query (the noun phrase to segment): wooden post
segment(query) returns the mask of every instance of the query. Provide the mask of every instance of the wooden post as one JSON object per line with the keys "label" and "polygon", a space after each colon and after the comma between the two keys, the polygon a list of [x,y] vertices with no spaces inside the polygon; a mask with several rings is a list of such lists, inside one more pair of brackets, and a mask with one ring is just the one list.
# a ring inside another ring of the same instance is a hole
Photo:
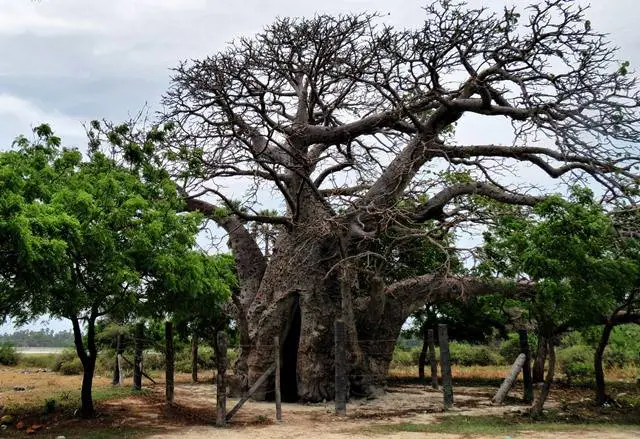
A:
{"label": "wooden post", "polygon": [[173,323],[170,321],[165,321],[165,341],[166,345],[165,350],[165,393],[167,405],[172,405],[174,401],[174,377],[175,353],[173,343]]}
{"label": "wooden post", "polygon": [[191,347],[192,372],[192,380],[194,383],[198,381],[198,337],[194,330],[194,333],[192,334]]}
{"label": "wooden post", "polygon": [[119,333],[117,341],[117,357],[116,355],[117,362],[119,382],[118,383],[119,386],[123,386],[125,378],[124,367],[124,358],[123,360],[124,350],[123,335]]}
{"label": "wooden post", "polygon": [[275,355],[275,393],[276,415],[277,422],[282,420],[281,399],[281,388],[280,365],[280,360],[281,356],[280,347],[279,337],[275,335],[274,339]]}
{"label": "wooden post", "polygon": [[231,420],[244,404],[264,383],[269,376],[274,372],[276,368],[276,364],[272,364],[254,384],[249,390],[236,404],[226,415],[226,420],[229,421]]}
{"label": "wooden post", "polygon": [[436,356],[435,347],[435,343],[434,330],[430,328],[427,332],[429,359],[431,370],[431,378],[432,388],[438,389],[438,377]]}
{"label": "wooden post", "polygon": [[120,383],[120,369],[119,358],[118,359],[119,354],[121,341],[120,336],[119,334],[115,336],[115,361],[114,365],[113,374],[112,384],[115,385],[119,385]]}
{"label": "wooden post", "polygon": [[347,384],[346,361],[346,334],[344,321],[340,320],[335,320],[335,333],[334,331],[335,340],[335,410],[338,415],[346,415]]}
{"label": "wooden post", "polygon": [[496,394],[492,400],[492,403],[501,405],[509,391],[512,387],[518,375],[522,369],[526,359],[526,354],[520,353],[513,364],[511,369],[505,378],[502,384]]}
{"label": "wooden post", "polygon": [[226,379],[225,379],[227,364],[227,334],[223,331],[219,331],[217,335],[217,375],[216,380],[217,388],[216,399],[217,403],[216,414],[216,425],[220,427],[226,425]]}
{"label": "wooden post", "polygon": [[523,375],[523,383],[524,387],[523,402],[533,402],[533,387],[531,365],[531,358],[529,345],[528,340],[528,335],[526,330],[519,330],[520,352],[525,354],[525,360],[522,371]]}
{"label": "wooden post", "polygon": [[438,336],[440,348],[440,359],[442,379],[444,406],[445,410],[449,408],[453,405],[453,396],[452,377],[450,361],[449,346],[447,324],[438,324]]}
{"label": "wooden post", "polygon": [[423,327],[423,341],[421,350],[419,355],[418,364],[418,373],[420,381],[423,382],[425,378],[425,370],[424,372],[428,352],[429,348],[427,335],[427,331],[426,327]]}
{"label": "wooden post", "polygon": [[141,390],[142,386],[143,362],[143,349],[144,327],[144,322],[140,322],[136,324],[135,333],[135,340],[134,344],[135,346],[134,367],[133,386],[134,390]]}

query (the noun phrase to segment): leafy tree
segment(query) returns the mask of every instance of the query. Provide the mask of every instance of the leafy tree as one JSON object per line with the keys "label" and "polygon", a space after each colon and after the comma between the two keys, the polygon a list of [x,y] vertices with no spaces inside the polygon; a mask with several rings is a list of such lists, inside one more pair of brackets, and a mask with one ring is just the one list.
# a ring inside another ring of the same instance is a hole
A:
{"label": "leafy tree", "polygon": [[534,403],[533,414],[541,410],[553,378],[555,355],[555,344],[560,334],[568,330],[584,328],[599,323],[624,302],[629,292],[636,286],[639,267],[618,245],[610,217],[593,199],[590,191],[574,189],[571,199],[566,201],[556,196],[540,203],[533,209],[532,216],[523,215],[503,217],[495,229],[485,233],[484,262],[479,269],[486,275],[528,279],[535,282],[535,294],[525,302],[529,318],[534,321],[540,336],[546,341],[550,359],[549,373],[540,398]]}
{"label": "leafy tree", "polygon": [[[84,369],[82,388],[82,415],[88,417],[94,414],[91,390],[97,354],[96,337],[96,320],[105,315],[128,315],[145,295],[149,286],[167,282],[165,267],[174,267],[175,272],[186,262],[184,256],[194,245],[201,217],[196,214],[177,214],[182,205],[174,184],[157,176],[143,179],[138,169],[125,168],[96,148],[91,151],[87,161],[83,161],[79,151],[61,148],[60,141],[46,124],[35,128],[36,138],[32,143],[23,137],[17,140],[17,149],[0,154],[0,185],[2,196],[0,239],[2,243],[3,269],[0,283],[4,315],[10,315],[20,323],[44,314],[70,319],[72,323],[76,350]],[[83,325],[87,328],[85,340],[82,331]]]}

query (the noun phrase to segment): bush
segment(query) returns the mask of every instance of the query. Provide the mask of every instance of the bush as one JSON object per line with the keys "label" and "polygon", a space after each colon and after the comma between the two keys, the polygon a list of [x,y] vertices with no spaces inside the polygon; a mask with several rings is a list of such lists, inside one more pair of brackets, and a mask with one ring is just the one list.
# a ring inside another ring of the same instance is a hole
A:
{"label": "bush", "polygon": [[82,373],[82,365],[75,351],[71,349],[64,349],[56,358],[55,363],[53,371],[61,373],[65,375],[71,375],[78,374]]}
{"label": "bush", "polygon": [[404,350],[397,347],[394,350],[392,360],[391,367],[404,367],[413,366],[418,363],[414,359],[411,351]]}
{"label": "bush", "polygon": [[61,374],[66,375],[78,375],[83,373],[83,366],[80,359],[76,357],[71,361],[67,361],[62,363],[59,370]]}
{"label": "bush", "polygon": [[472,345],[465,343],[460,343],[454,342],[450,344],[450,363],[465,366],[474,366],[472,365],[482,366],[497,365],[502,363],[502,359],[496,352],[492,351],[489,347],[481,345]]}
{"label": "bush", "polygon": [[13,366],[17,364],[20,357],[14,346],[8,343],[2,343],[0,346],[0,364],[7,366]]}
{"label": "bush", "polygon": [[584,345],[574,345],[558,351],[558,360],[561,372],[566,376],[568,382],[589,382],[593,380],[594,374],[594,352],[591,347]]}
{"label": "bush", "polygon": [[147,370],[165,370],[165,357],[163,353],[156,352],[152,351],[145,351],[143,354],[143,367]]}
{"label": "bush", "polygon": [[518,337],[516,333],[516,336],[510,335],[508,339],[503,341],[499,349],[499,353],[506,363],[513,364],[520,353],[520,345]]}

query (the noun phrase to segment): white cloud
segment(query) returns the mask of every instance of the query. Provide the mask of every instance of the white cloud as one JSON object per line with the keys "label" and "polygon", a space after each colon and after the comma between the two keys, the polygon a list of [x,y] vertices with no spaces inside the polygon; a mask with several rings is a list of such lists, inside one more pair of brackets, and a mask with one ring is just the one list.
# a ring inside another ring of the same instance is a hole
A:
{"label": "white cloud", "polygon": [[10,35],[33,34],[41,36],[45,36],[67,34],[74,34],[100,31],[105,28],[98,21],[92,21],[84,19],[79,19],[75,17],[64,17],[57,13],[53,10],[45,7],[46,5],[31,1],[23,0],[0,0],[0,8],[3,12],[0,16],[0,35]]}
{"label": "white cloud", "polygon": [[21,134],[28,136],[34,126],[43,123],[47,123],[51,125],[55,133],[63,138],[65,145],[81,145],[85,136],[84,128],[80,119],[68,116],[53,109],[44,110],[34,103],[16,96],[8,94],[0,94],[0,139],[2,143],[0,147],[5,148],[11,143],[14,138]]}

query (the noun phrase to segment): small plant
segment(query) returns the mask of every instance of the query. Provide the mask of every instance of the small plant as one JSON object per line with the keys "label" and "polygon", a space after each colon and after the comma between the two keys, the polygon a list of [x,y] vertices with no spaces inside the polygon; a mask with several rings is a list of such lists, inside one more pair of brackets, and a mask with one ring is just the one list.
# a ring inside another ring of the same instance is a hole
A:
{"label": "small plant", "polygon": [[583,382],[592,380],[594,375],[593,351],[590,347],[583,345],[575,345],[570,347],[560,350],[558,354],[561,372],[566,376],[568,383],[577,382]]}
{"label": "small plant", "polygon": [[51,398],[46,398],[44,406],[45,414],[50,414],[55,412],[57,407],[57,402],[55,399]]}

